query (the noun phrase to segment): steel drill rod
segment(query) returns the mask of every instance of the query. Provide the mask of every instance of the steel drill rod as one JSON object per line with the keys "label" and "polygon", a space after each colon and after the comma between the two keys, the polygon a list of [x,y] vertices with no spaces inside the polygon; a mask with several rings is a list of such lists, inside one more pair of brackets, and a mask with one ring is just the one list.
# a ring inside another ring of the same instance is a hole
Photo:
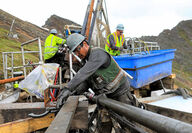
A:
{"label": "steel drill rod", "polygon": [[139,123],[159,133],[191,133],[192,131],[192,125],[178,120],[167,117],[162,115],[145,110],[139,108],[123,103],[107,98],[103,96],[101,96],[96,99],[95,99],[98,103],[107,108],[112,110],[117,113],[126,117],[127,118]]}
{"label": "steel drill rod", "polygon": [[86,28],[87,23],[88,19],[89,12],[90,8],[91,1],[90,1],[87,7],[87,8],[84,20],[81,32],[82,35],[85,36]]}

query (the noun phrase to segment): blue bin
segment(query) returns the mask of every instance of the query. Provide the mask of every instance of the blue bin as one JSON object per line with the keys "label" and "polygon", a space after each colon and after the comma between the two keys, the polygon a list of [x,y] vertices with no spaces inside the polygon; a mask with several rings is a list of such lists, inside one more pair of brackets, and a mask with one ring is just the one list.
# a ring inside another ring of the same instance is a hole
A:
{"label": "blue bin", "polygon": [[150,51],[150,54],[146,54],[144,51],[142,54],[128,55],[113,56],[113,57],[119,65],[122,68],[128,73],[132,76],[133,76],[133,80],[132,80],[128,78],[132,87],[135,88],[139,88],[149,84],[155,81],[159,80],[172,74],[172,61],[174,58],[174,52],[177,50],[175,49],[168,49],[164,50],[158,50]]}

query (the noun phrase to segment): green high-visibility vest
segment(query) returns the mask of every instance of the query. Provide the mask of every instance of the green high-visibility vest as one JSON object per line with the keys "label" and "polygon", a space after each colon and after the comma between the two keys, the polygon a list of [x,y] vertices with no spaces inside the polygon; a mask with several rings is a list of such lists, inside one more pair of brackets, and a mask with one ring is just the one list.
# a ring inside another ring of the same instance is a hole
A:
{"label": "green high-visibility vest", "polygon": [[[116,62],[113,58],[113,57],[109,56],[111,57],[110,65],[106,68],[100,68],[91,76],[92,80],[91,80],[93,84],[94,88],[99,89],[107,89],[107,91],[111,93],[112,92],[114,92],[123,82],[124,84],[124,82],[126,78],[125,73],[123,71]],[[96,50],[101,48],[94,48],[91,50]]]}
{"label": "green high-visibility vest", "polygon": [[119,47],[123,46],[124,40],[124,35],[121,35],[119,40],[116,32],[113,33],[107,36],[107,40],[105,46],[105,50],[110,54],[113,56],[117,56],[120,55],[120,51],[119,50],[115,50],[111,49],[109,39],[110,36],[113,35],[115,43],[116,48],[117,47]]}
{"label": "green high-visibility vest", "polygon": [[63,44],[67,42],[66,41],[65,39],[62,39],[52,34],[51,34],[46,38],[45,43],[44,56],[44,60],[49,59],[55,55],[58,50],[58,46],[59,44]]}

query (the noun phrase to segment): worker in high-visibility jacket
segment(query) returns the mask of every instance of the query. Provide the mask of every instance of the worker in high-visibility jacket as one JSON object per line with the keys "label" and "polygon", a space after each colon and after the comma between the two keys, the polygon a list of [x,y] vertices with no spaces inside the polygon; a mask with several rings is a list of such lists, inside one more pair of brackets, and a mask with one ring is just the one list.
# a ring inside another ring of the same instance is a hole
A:
{"label": "worker in high-visibility jacket", "polygon": [[124,34],[123,35],[124,28],[123,24],[118,24],[116,28],[116,32],[113,33],[108,35],[107,38],[105,46],[105,50],[110,54],[113,56],[117,56],[120,55],[120,54],[123,49],[127,49],[127,47],[125,43]]}
{"label": "worker in high-visibility jacket", "polygon": [[57,36],[57,30],[55,29],[51,29],[50,34],[46,39],[45,42],[44,57],[45,63],[56,63],[61,64],[60,61],[62,60],[60,60],[63,55],[64,57],[64,54],[62,53],[58,53],[58,49],[59,45],[64,44],[66,43],[66,39],[63,39]]}

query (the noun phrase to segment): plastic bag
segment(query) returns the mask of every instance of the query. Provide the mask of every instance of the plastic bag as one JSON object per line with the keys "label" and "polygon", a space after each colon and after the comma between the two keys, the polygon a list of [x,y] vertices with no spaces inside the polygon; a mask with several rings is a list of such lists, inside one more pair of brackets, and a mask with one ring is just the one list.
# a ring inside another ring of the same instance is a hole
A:
{"label": "plastic bag", "polygon": [[59,64],[53,63],[48,63],[46,64],[40,65],[33,70],[30,74],[26,76],[26,78],[19,83],[19,88],[24,90],[31,94],[33,94],[40,98],[44,99],[44,90],[48,88],[49,85],[53,85],[55,78],[56,73],[59,66]]}

